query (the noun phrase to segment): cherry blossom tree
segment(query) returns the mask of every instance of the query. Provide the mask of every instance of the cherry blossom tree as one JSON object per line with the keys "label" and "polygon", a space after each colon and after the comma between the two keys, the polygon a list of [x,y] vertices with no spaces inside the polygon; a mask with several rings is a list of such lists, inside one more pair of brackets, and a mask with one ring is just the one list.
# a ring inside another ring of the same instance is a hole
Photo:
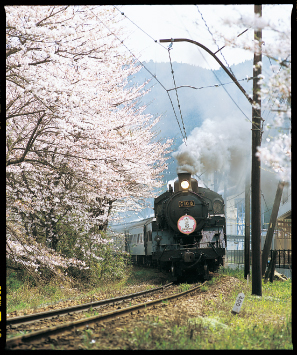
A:
{"label": "cherry blossom tree", "polygon": [[[145,83],[137,86],[129,85],[129,77],[140,69],[132,58],[125,53],[114,34],[121,31],[113,8],[108,6],[5,6],[6,16],[6,127],[7,133],[6,148],[7,196],[7,254],[9,258],[19,257],[15,260],[32,263],[35,268],[34,260],[28,255],[43,254],[45,249],[53,258],[44,259],[43,265],[64,265],[61,256],[52,252],[59,250],[58,243],[65,235],[65,224],[76,231],[75,244],[87,256],[87,246],[90,240],[99,245],[106,242],[99,231],[105,230],[112,210],[135,205],[140,198],[151,197],[153,188],[161,186],[161,173],[166,167],[166,154],[171,142],[159,142],[153,129],[159,119],[144,113],[146,107],[141,104],[141,98],[145,93]],[[36,248],[27,249],[32,240]],[[100,257],[94,252],[91,257]]]}

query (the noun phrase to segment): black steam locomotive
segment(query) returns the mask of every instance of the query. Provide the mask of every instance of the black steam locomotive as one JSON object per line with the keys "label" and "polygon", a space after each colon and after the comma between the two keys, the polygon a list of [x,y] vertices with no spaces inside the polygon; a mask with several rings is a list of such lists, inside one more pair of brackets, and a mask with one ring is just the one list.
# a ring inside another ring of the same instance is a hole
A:
{"label": "black steam locomotive", "polygon": [[203,275],[207,279],[210,271],[215,271],[222,265],[226,246],[226,229],[223,198],[217,193],[209,189],[199,187],[196,179],[192,178],[190,173],[180,173],[173,186],[169,185],[169,190],[155,199],[154,204],[155,217],[132,223],[125,226],[125,248],[132,256],[133,260],[139,264],[153,265],[170,271],[174,276],[179,277],[192,272],[198,275]]}

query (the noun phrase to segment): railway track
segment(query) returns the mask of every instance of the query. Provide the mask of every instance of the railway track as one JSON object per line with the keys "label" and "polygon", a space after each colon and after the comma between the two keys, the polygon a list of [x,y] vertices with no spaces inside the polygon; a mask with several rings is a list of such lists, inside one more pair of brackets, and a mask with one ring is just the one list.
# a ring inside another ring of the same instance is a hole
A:
{"label": "railway track", "polygon": [[153,306],[168,300],[181,297],[197,290],[204,285],[204,283],[185,291],[167,295],[164,297],[157,296],[155,300],[148,300],[125,308],[119,307],[115,310],[109,312],[105,312],[91,317],[85,317],[72,321],[65,322],[60,315],[69,315],[73,316],[76,312],[81,312],[112,304],[117,305],[126,300],[130,300],[150,294],[159,291],[163,291],[174,283],[169,283],[169,284],[150,290],[127,295],[111,299],[104,300],[53,311],[34,314],[27,316],[15,317],[7,319],[7,325],[8,331],[13,325],[17,330],[16,324],[22,326],[25,324],[31,324],[37,322],[35,327],[38,327],[37,323],[45,320],[58,318],[62,324],[55,326],[47,326],[43,329],[36,331],[34,330],[29,333],[20,336],[16,336],[7,339],[6,344],[7,349],[18,347],[27,344],[33,343],[37,340],[40,342],[51,339],[51,337],[57,334],[66,333],[75,329],[81,329],[93,324],[123,316],[138,313],[142,309]]}
{"label": "railway track", "polygon": [[37,313],[31,314],[30,315],[8,318],[6,322],[6,326],[10,326],[18,324],[22,324],[31,323],[35,321],[51,318],[72,313],[81,312],[89,310],[90,308],[95,309],[104,305],[108,305],[127,300],[148,294],[158,291],[163,290],[173,284],[173,282],[168,283],[168,284],[149,290],[142,291],[135,293],[117,297],[110,299],[101,300],[84,304],[74,306],[55,310]]}

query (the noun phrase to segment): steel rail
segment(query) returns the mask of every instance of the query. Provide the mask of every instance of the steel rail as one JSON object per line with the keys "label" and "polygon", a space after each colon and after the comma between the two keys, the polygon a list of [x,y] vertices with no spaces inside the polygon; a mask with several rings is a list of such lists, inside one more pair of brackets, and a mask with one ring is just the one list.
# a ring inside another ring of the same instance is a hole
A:
{"label": "steel rail", "polygon": [[84,304],[69,307],[55,310],[36,313],[24,316],[13,317],[6,320],[6,325],[11,325],[28,323],[43,319],[45,319],[65,314],[80,312],[87,310],[91,308],[93,309],[99,307],[103,305],[110,304],[131,298],[135,298],[139,296],[151,293],[165,288],[170,286],[174,283],[172,282],[165,285],[149,290],[142,291],[135,293],[117,297],[116,298],[108,299],[101,300]]}
{"label": "steel rail", "polygon": [[67,331],[80,328],[90,324],[111,319],[127,314],[132,313],[141,309],[156,305],[165,301],[181,297],[187,294],[195,291],[202,287],[207,281],[204,282],[204,283],[186,291],[155,300],[139,304],[129,307],[110,312],[105,313],[91,317],[82,319],[75,321],[66,323],[62,325],[57,326],[30,333],[24,335],[11,338],[6,340],[6,348],[12,348],[23,343],[29,343],[35,340],[50,336]]}

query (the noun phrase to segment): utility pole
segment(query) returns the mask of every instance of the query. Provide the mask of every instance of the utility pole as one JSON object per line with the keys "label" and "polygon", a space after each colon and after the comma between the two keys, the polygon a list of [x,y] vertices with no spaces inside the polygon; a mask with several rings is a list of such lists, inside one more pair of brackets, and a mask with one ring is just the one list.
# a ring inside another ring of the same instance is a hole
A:
{"label": "utility pole", "polygon": [[245,233],[244,254],[245,256],[244,261],[244,276],[246,280],[248,278],[247,277],[250,273],[250,172],[249,170],[246,176],[245,189]]}
{"label": "utility pole", "polygon": [[[256,156],[257,149],[261,144],[261,104],[260,87],[258,83],[259,79],[258,77],[262,72],[262,65],[259,65],[259,62],[262,62],[262,29],[257,30],[255,27],[254,32],[254,38],[255,44],[254,44],[253,89],[253,100],[254,104],[252,110],[252,161],[251,184],[251,208],[252,216],[251,220],[252,234],[252,294],[262,296],[262,276],[261,253],[261,201],[260,178],[261,174],[260,169],[260,161]],[[254,5],[255,18],[257,15],[262,16],[262,5]]]}
{"label": "utility pole", "polygon": [[276,193],[273,207],[268,228],[262,255],[262,276],[264,276],[268,259],[268,257],[271,246],[273,235],[276,223],[281,199],[284,186],[284,183],[280,181],[278,185]]}

